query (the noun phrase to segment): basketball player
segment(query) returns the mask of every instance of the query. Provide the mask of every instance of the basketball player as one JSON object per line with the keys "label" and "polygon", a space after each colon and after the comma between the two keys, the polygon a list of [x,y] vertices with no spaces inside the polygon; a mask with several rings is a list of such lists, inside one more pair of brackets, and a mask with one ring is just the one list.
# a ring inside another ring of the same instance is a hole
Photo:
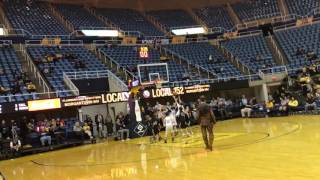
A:
{"label": "basketball player", "polygon": [[175,117],[172,112],[168,111],[167,111],[165,115],[166,115],[164,119],[164,123],[163,123],[165,127],[165,137],[164,142],[167,143],[168,133],[171,133],[172,142],[174,142],[174,136],[175,134],[173,126]]}
{"label": "basketball player", "polygon": [[203,138],[207,150],[212,151],[213,149],[213,142],[214,138],[213,131],[213,127],[216,122],[215,116],[214,115],[208,104],[207,104],[204,96],[201,96],[200,98],[200,102],[198,110],[198,120],[200,124]]}

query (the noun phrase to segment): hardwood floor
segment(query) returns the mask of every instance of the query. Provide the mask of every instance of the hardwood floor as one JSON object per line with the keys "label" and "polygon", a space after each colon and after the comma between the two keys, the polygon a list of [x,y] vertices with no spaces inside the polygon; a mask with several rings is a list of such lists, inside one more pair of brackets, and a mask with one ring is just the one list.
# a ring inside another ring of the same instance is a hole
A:
{"label": "hardwood floor", "polygon": [[112,141],[98,144],[84,146],[41,154],[0,162],[0,170],[7,180],[15,179],[34,180],[57,179],[55,180],[88,179],[92,180],[119,179],[142,180],[146,179],[155,180],[199,180],[223,179],[242,180],[277,179],[281,180],[296,179],[319,179],[320,175],[320,116],[292,116],[266,119],[236,119],[217,123],[215,130],[214,152],[209,152],[204,149],[199,127],[192,127],[193,135],[185,139],[179,134],[174,143],[168,142],[168,144],[160,143],[150,144],[149,138],[142,138],[121,142]]}

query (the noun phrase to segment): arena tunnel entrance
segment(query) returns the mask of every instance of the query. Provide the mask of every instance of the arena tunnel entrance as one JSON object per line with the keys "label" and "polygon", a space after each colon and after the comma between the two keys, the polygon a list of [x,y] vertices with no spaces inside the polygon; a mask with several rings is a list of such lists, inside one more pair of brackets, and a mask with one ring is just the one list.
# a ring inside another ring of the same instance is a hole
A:
{"label": "arena tunnel entrance", "polygon": [[267,23],[269,24],[265,24],[259,25],[259,29],[262,30],[263,34],[263,36],[267,36],[272,35],[274,34],[273,29],[273,27],[271,23]]}

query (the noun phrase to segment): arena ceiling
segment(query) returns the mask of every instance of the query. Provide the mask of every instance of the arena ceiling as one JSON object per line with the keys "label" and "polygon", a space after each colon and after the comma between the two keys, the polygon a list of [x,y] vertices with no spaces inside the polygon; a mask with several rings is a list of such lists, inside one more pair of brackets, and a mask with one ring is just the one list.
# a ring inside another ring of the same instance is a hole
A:
{"label": "arena ceiling", "polygon": [[57,3],[79,4],[86,5],[104,8],[129,8],[141,10],[148,10],[169,9],[178,9],[193,8],[202,7],[210,5],[215,5],[226,4],[227,2],[232,3],[238,2],[244,0],[43,0]]}

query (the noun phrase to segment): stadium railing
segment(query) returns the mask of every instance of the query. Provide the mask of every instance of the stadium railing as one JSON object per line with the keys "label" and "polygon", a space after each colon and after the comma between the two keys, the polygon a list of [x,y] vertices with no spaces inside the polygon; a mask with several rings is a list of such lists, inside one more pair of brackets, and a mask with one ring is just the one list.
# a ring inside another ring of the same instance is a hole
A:
{"label": "stadium railing", "polygon": [[[125,74],[125,80],[128,81],[130,79],[135,78],[133,79],[138,79],[138,77],[131,72],[129,72],[126,68],[122,66],[116,61],[111,57],[105,53],[100,49],[98,51],[98,55],[100,59],[102,59],[105,64],[109,64],[110,66],[111,68],[115,67],[117,72],[119,72],[121,69]],[[109,59],[109,63],[108,62],[107,58]]]}
{"label": "stadium railing", "polygon": [[233,76],[228,77],[224,77],[208,79],[190,80],[178,81],[170,82],[162,84],[162,87],[169,87],[186,86],[192,85],[207,84],[223,82],[227,82],[231,80],[248,80],[249,82],[262,80],[259,74],[253,74],[251,75]]}
{"label": "stadium railing", "polygon": [[261,69],[259,71],[259,75],[260,73],[265,74],[271,75],[275,74],[284,73],[288,74],[288,70],[286,66],[276,66],[276,67]]}
{"label": "stadium railing", "polygon": [[281,61],[281,64],[284,65],[285,64],[284,60],[285,62],[283,55],[280,50],[277,43],[276,42],[273,36],[269,36],[272,44],[276,51],[276,54]]}
{"label": "stadium railing", "polygon": [[220,44],[219,47],[227,58],[235,65],[236,65],[237,68],[250,75],[251,73],[251,72],[250,68],[241,62],[238,57],[235,56],[229,51],[225,48],[222,48],[222,47]]}
{"label": "stadium railing", "polygon": [[56,45],[65,46],[84,46],[84,44],[82,40],[75,40],[65,39],[61,39],[58,44],[51,44],[45,45],[47,44],[42,44],[42,39],[35,39],[33,40],[27,40],[25,41],[25,45],[26,47],[33,46],[58,46]]}

